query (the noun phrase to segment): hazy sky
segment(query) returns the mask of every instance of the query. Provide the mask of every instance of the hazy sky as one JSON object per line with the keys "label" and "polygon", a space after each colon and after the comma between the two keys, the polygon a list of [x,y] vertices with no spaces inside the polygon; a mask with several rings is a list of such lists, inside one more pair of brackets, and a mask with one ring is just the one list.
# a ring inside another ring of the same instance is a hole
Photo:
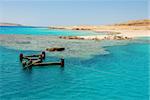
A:
{"label": "hazy sky", "polygon": [[92,25],[109,24],[119,22],[123,22],[129,20],[143,19],[148,18],[148,0],[0,0],[0,22],[4,22],[17,23],[25,25],[38,25],[42,26],[59,25]]}

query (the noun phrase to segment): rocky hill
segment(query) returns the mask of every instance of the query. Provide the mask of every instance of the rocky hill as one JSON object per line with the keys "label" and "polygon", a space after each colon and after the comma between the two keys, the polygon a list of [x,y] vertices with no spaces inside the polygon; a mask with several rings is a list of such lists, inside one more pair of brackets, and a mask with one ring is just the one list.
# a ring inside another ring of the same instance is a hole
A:
{"label": "rocky hill", "polygon": [[144,20],[136,20],[130,21],[123,23],[117,24],[113,24],[116,26],[149,26],[150,24],[150,20],[146,19]]}

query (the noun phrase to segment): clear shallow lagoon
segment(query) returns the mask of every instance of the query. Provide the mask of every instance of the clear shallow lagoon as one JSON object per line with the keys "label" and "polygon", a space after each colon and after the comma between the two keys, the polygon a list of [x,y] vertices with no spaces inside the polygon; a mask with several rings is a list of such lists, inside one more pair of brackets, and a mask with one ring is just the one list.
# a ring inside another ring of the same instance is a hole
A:
{"label": "clear shallow lagoon", "polygon": [[[107,55],[98,55],[88,60],[79,59],[71,58],[65,58],[65,68],[63,69],[58,66],[41,68],[41,67],[34,68],[31,70],[23,70],[19,62],[18,56],[20,52],[27,54],[36,53],[40,53],[36,51],[22,51],[7,49],[3,47],[0,47],[0,65],[1,69],[0,74],[0,81],[1,91],[0,96],[1,100],[7,100],[14,99],[12,100],[29,99],[58,100],[95,100],[93,99],[100,100],[148,100],[149,94],[148,88],[149,82],[149,60],[148,62],[149,53],[148,51],[150,44],[146,43],[140,44],[135,43],[123,46],[119,46],[107,47],[107,50],[111,53]],[[58,58],[52,57],[48,57],[47,60],[59,60]]]}
{"label": "clear shallow lagoon", "polygon": [[82,36],[87,35],[92,35],[101,34],[105,34],[103,33],[98,33],[87,31],[82,31],[70,30],[66,30],[52,29],[44,28],[28,27],[21,27],[15,26],[17,27],[11,26],[0,26],[0,34],[22,34],[29,35],[27,34],[32,35],[48,35],[63,36],[79,36],[84,35]]}
{"label": "clear shallow lagoon", "polygon": [[[104,46],[106,50],[110,54],[102,55],[96,53],[92,58],[88,59],[65,57],[65,69],[58,67],[60,66],[44,67],[40,67],[32,68],[32,70],[23,70],[21,64],[20,64],[18,55],[21,53],[27,54],[40,53],[37,51],[28,51],[16,50],[5,48],[8,46],[11,48],[17,46],[21,48],[20,46],[26,46],[33,49],[32,46],[39,46],[39,39],[31,36],[27,36],[27,41],[22,37],[16,37],[16,41],[13,36],[6,38],[11,41],[3,40],[0,48],[0,100],[20,100],[24,99],[31,100],[35,99],[48,100],[148,100],[149,96],[149,51],[150,43],[148,42],[149,38],[140,38],[139,40],[131,41],[127,41],[131,43],[124,45],[123,41],[117,42],[119,46],[113,46],[113,42],[108,41],[92,42],[86,42],[87,44],[77,41],[74,41],[72,45],[79,51],[80,49],[82,52],[90,45],[93,49],[100,50],[96,47],[100,46]],[[71,35],[87,35],[88,32],[77,31],[57,30],[48,30],[47,28],[15,27],[0,27],[0,34],[14,34],[44,35],[61,35],[66,36]],[[59,58],[53,56],[50,53],[46,60],[49,61],[59,61]],[[52,40],[46,45],[50,45],[50,43],[60,45],[55,42],[62,42],[67,44],[65,41],[60,40],[58,41]],[[41,38],[42,43],[46,43],[50,38],[45,39]],[[76,48],[80,43],[83,49]],[[98,52],[94,50],[90,52]],[[71,43],[67,45],[70,47]],[[34,41],[28,41],[31,39]],[[88,55],[83,55],[86,57]],[[97,44],[102,43],[99,45]]]}

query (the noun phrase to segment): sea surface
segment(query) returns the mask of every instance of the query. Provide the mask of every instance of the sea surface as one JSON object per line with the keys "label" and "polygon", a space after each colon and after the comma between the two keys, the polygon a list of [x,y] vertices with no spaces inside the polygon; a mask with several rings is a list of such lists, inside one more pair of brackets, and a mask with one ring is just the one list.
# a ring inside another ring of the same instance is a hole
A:
{"label": "sea surface", "polygon": [[27,34],[31,35],[29,34],[34,35],[48,35],[63,36],[79,36],[90,35],[105,34],[103,33],[98,33],[89,31],[85,31],[69,30],[65,30],[53,29],[38,27],[30,27],[14,26],[0,26],[0,34],[22,34],[29,35]]}
{"label": "sea surface", "polygon": [[[19,54],[22,53],[26,55],[33,54],[37,54],[41,51],[22,50],[18,50],[10,49],[4,46],[0,46],[0,100],[60,100],[149,100],[149,66],[150,68],[149,59],[149,51],[150,43],[146,42],[132,42],[127,45],[109,46],[104,47],[110,54],[102,55],[98,54],[93,57],[89,59],[75,58],[65,58],[65,67],[63,68],[56,66],[39,67],[35,67],[31,69],[23,70],[21,64],[19,60]],[[45,60],[48,61],[61,61],[58,57],[51,56],[47,56]],[[142,38],[141,40],[147,40],[150,38]]]}

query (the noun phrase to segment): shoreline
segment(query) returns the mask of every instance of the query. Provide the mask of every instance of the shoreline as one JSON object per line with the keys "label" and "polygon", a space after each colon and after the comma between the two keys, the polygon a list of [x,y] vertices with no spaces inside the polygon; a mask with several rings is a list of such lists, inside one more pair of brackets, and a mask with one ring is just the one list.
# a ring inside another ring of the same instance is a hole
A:
{"label": "shoreline", "polygon": [[96,30],[92,32],[103,33],[107,33],[104,35],[97,35],[99,34],[95,35],[80,36],[63,36],[60,38],[67,39],[71,39],[86,40],[126,40],[133,39],[141,37],[150,37],[150,30]]}
{"label": "shoreline", "polygon": [[98,40],[96,39],[100,40],[107,39],[113,40],[111,39],[117,39],[112,37],[114,36],[112,35],[118,36],[122,36],[118,38],[120,39],[122,37],[123,40],[125,36],[126,37],[129,38],[146,37],[150,37],[150,19],[143,19],[141,20],[131,20],[126,22],[114,24],[108,25],[87,25],[65,26],[59,26],[49,27],[49,29],[59,29],[74,30],[81,31],[79,30],[85,31],[89,31],[99,33],[108,33],[108,37],[107,35],[106,37],[107,34],[102,36],[86,36],[78,37],[82,39],[87,39],[91,40],[95,39]]}

